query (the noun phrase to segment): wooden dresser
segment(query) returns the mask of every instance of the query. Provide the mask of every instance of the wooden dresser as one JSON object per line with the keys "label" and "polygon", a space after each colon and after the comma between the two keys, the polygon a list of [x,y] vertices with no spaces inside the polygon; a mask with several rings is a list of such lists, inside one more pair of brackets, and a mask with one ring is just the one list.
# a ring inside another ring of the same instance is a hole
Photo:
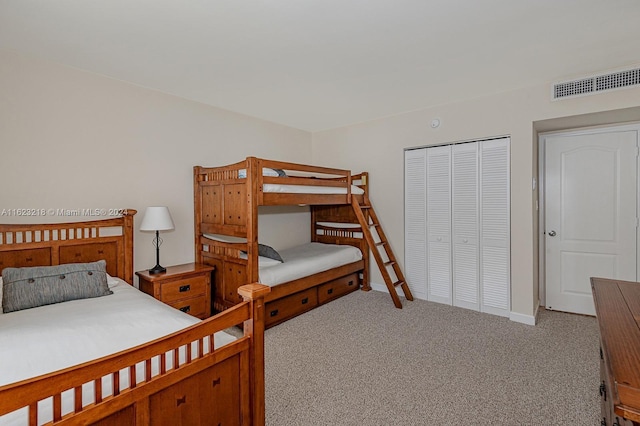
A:
{"label": "wooden dresser", "polygon": [[599,278],[591,278],[591,283],[600,333],[600,372],[601,380],[599,392],[601,397],[602,417],[601,425],[640,425],[640,283]]}
{"label": "wooden dresser", "polygon": [[194,263],[166,267],[166,272],[152,275],[145,271],[135,272],[139,279],[139,286],[140,290],[173,307],[198,318],[205,319],[211,316],[211,275],[215,268],[210,266]]}

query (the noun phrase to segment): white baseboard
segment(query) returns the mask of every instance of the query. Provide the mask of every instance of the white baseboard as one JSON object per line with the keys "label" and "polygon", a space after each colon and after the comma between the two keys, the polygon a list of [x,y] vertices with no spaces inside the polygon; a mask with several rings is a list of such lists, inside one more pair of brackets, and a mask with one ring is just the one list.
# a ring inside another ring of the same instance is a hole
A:
{"label": "white baseboard", "polygon": [[[536,311],[535,309],[534,315],[527,315],[519,313],[513,312],[509,312],[509,319],[512,321],[528,325],[536,326],[538,316],[539,306],[536,306]],[[388,293],[388,290],[385,284],[370,282],[371,290],[378,291]]]}
{"label": "white baseboard", "polygon": [[512,321],[529,325],[535,326],[537,322],[538,314],[539,310],[539,306],[536,306],[536,311],[535,309],[534,315],[527,315],[514,312],[510,312],[509,319]]}
{"label": "white baseboard", "polygon": [[382,284],[370,282],[371,289],[377,291],[388,293],[388,290],[385,284]]}

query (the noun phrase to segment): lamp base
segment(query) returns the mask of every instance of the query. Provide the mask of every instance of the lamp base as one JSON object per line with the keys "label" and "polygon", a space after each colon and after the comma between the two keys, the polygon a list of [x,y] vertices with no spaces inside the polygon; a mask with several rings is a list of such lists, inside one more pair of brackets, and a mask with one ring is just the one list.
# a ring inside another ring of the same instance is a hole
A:
{"label": "lamp base", "polygon": [[151,269],[148,270],[149,274],[151,274],[152,275],[166,272],[166,268],[161,266],[158,263],[156,266]]}

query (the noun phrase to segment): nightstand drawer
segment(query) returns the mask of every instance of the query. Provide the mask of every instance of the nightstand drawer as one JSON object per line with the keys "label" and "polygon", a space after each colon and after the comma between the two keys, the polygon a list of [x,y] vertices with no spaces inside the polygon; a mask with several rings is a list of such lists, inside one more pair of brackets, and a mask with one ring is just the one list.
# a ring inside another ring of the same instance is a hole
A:
{"label": "nightstand drawer", "polygon": [[206,302],[205,297],[197,297],[189,299],[168,303],[167,304],[184,312],[196,317],[203,319],[209,317],[206,314]]}
{"label": "nightstand drawer", "polygon": [[201,276],[177,280],[162,285],[161,292],[161,299],[163,302],[171,304],[171,302],[205,294],[207,287],[207,278],[202,276]]}

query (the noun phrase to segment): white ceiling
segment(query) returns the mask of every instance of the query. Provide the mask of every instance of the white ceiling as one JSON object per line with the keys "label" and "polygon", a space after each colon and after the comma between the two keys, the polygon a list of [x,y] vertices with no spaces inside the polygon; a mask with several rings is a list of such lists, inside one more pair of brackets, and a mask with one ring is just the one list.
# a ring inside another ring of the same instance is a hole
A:
{"label": "white ceiling", "polygon": [[640,0],[182,0],[0,0],[0,48],[10,49],[193,100],[308,131],[328,129],[446,103],[640,63]]}

